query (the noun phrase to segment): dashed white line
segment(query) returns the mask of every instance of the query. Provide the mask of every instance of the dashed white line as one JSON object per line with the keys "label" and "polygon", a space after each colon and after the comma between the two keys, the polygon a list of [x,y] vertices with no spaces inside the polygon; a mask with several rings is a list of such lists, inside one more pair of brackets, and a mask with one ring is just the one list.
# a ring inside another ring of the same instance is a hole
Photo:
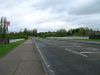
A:
{"label": "dashed white line", "polygon": [[53,70],[50,70],[52,74],[52,75],[56,75],[55,74]]}
{"label": "dashed white line", "polygon": [[51,70],[49,71],[53,72],[55,71]]}
{"label": "dashed white line", "polygon": [[50,65],[47,66],[50,67]]}
{"label": "dashed white line", "polygon": [[69,51],[82,56],[87,57],[88,57],[88,56],[77,52],[70,49],[68,49],[66,48],[65,50]]}

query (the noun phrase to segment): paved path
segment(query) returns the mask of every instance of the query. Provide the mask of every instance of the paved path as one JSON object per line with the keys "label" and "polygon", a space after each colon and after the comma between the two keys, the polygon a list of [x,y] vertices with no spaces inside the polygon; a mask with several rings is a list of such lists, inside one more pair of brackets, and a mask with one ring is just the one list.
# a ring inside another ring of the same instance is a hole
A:
{"label": "paved path", "polygon": [[32,47],[32,43],[31,40],[29,40],[27,41],[15,49],[6,56],[4,58],[0,59],[0,75],[45,75],[44,71],[42,66],[37,52],[35,47],[33,45]]}

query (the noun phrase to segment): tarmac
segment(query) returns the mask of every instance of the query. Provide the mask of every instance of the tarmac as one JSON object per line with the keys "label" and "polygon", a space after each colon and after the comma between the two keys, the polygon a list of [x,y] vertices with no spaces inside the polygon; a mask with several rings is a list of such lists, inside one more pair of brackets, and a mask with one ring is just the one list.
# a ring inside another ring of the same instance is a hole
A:
{"label": "tarmac", "polygon": [[0,58],[0,75],[46,75],[45,71],[44,70],[41,62],[40,57],[38,53],[36,48],[32,42],[32,40],[29,40],[25,42],[10,52],[9,54],[2,58]]}
{"label": "tarmac", "polygon": [[46,67],[48,71],[48,74],[51,75],[100,75],[100,44],[93,44],[89,42],[85,43],[81,43],[81,42],[65,40],[66,41],[56,40],[50,40],[37,38],[36,37],[35,42],[37,46],[39,51],[40,51],[41,55],[44,60],[45,63],[46,61]]}

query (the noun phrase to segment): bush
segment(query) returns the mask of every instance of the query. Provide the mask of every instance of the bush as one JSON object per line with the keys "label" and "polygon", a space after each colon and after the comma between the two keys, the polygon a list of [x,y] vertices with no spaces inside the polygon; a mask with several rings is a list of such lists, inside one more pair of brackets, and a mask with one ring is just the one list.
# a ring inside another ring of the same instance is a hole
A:
{"label": "bush", "polygon": [[11,39],[20,39],[21,38],[28,39],[28,36],[26,35],[8,35],[8,38]]}

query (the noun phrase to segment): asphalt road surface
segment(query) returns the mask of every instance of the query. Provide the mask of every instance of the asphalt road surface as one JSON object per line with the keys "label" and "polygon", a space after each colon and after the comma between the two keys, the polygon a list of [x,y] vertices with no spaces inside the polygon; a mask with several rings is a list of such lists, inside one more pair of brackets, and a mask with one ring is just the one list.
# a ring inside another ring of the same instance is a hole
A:
{"label": "asphalt road surface", "polygon": [[92,44],[88,44],[75,42],[65,41],[52,40],[40,39],[35,39],[36,45],[37,45],[42,56],[46,64],[47,68],[49,68],[49,75],[100,75],[100,45]]}

